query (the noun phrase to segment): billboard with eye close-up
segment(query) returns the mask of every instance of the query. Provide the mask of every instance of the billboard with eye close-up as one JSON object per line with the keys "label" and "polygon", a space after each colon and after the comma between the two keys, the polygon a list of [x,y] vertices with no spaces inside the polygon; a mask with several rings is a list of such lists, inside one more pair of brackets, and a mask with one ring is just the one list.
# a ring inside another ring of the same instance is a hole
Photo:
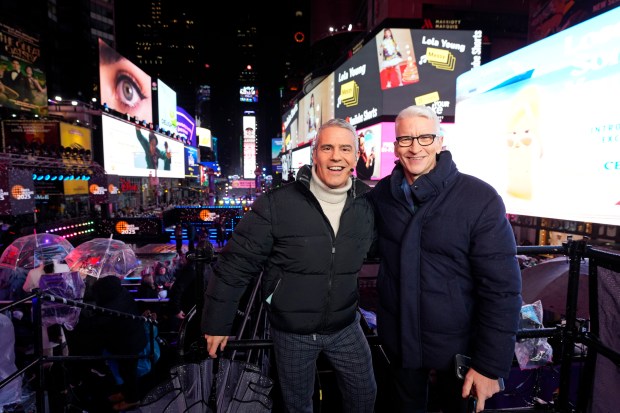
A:
{"label": "billboard with eye close-up", "polygon": [[153,123],[151,77],[132,62],[118,53],[101,39],[99,39],[99,64],[100,86],[100,100],[101,104],[119,112],[149,123]]}

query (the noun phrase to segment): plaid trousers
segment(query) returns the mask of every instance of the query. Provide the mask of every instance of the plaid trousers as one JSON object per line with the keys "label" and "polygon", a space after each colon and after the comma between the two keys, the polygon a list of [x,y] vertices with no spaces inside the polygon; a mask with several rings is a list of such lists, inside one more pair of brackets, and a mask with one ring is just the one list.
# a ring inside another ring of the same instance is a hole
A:
{"label": "plaid trousers", "polygon": [[289,413],[313,413],[313,396],[316,370],[316,362],[321,352],[327,357],[335,372],[339,388],[343,398],[343,413],[373,413],[377,390],[370,348],[359,322],[359,313],[354,323],[333,334],[296,334],[281,331],[271,328],[276,364],[284,403]]}

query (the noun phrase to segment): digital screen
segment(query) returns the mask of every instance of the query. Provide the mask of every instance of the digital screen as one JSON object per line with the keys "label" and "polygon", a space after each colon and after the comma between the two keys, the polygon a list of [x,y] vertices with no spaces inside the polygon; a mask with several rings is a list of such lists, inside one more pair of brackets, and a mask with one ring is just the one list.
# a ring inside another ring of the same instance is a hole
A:
{"label": "digital screen", "polygon": [[99,41],[100,102],[104,105],[121,113],[135,117],[140,121],[145,120],[148,124],[153,122],[152,105],[151,77],[129,60],[121,55],[109,46],[101,38]]}
{"label": "digital screen", "polygon": [[[358,178],[364,180],[377,180],[381,178],[382,150],[382,123],[369,127],[357,130],[359,143],[359,148],[360,152],[355,170],[355,173]],[[393,163],[390,164],[393,168]],[[393,145],[390,147],[393,149]]]}
{"label": "digital screen", "polygon": [[450,140],[449,146],[459,170],[479,177],[495,187],[505,201],[507,213],[615,225],[620,225],[620,114],[617,103],[620,92],[619,30],[620,8],[616,8],[488,63],[459,77],[456,85],[457,99],[454,135]]}
{"label": "digital screen", "polygon": [[196,122],[194,118],[181,107],[177,106],[177,110],[176,114],[177,118],[177,135],[186,141],[185,143],[189,146],[197,146],[196,139]]}
{"label": "digital screen", "polygon": [[212,137],[210,129],[205,128],[201,127],[197,127],[196,130],[196,134],[197,138],[198,146],[201,146],[212,147],[212,144],[211,140]]}
{"label": "digital screen", "polygon": [[148,177],[150,172],[152,176],[174,178],[185,178],[184,144],[133,123],[123,121],[106,115],[102,115],[102,125],[104,164],[106,173],[124,176],[131,176]]}
{"label": "digital screen", "polygon": [[159,79],[157,79],[157,109],[158,119],[157,123],[161,129],[175,133],[177,132],[177,95],[175,91]]}
{"label": "digital screen", "polygon": [[298,116],[299,106],[297,102],[293,107],[293,108],[286,112],[283,117],[282,132],[283,140],[282,147],[284,152],[290,151],[293,148],[297,147],[298,143]]}
{"label": "digital screen", "polygon": [[480,64],[482,33],[478,31],[452,30],[427,30],[393,29],[386,28],[380,31],[373,41],[369,42],[335,71],[335,117],[347,119],[355,126],[385,116],[394,116],[405,107],[414,104],[431,106],[442,120],[451,120],[454,115],[455,91],[455,84],[457,76]]}
{"label": "digital screen", "polygon": [[48,111],[47,82],[44,62],[41,57],[41,48],[37,34],[23,32],[17,28],[0,22],[0,106],[41,115],[46,115]]}
{"label": "digital screen", "polygon": [[243,116],[243,177],[247,179],[255,177],[256,163],[256,118],[253,116]]}
{"label": "digital screen", "polygon": [[328,120],[334,117],[334,75],[332,73],[324,79],[308,94],[301,99],[299,103],[299,137],[297,141],[297,146],[301,146],[311,143],[316,136],[319,127]]}
{"label": "digital screen", "polygon": [[297,148],[291,151],[291,167],[294,174],[296,175],[298,171],[302,166],[307,165],[312,165],[312,156],[311,145],[308,145],[304,147]]}
{"label": "digital screen", "polygon": [[197,148],[185,146],[184,150],[186,162],[185,163],[185,177],[198,178],[200,175],[200,168],[199,170],[200,165],[198,159],[198,152]]}
{"label": "digital screen", "polygon": [[240,88],[240,101],[243,102],[253,103],[258,102],[258,89],[253,86],[245,86]]}

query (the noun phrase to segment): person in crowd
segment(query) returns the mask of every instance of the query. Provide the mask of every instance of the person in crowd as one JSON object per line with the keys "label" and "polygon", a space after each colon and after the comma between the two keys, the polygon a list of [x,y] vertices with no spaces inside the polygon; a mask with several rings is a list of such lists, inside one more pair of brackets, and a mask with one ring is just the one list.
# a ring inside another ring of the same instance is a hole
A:
{"label": "person in crowd", "polygon": [[219,217],[215,223],[216,225],[216,239],[218,247],[221,248],[225,245],[226,237],[226,217],[223,215]]}
{"label": "person in crowd", "polygon": [[[66,331],[69,347],[72,355],[100,355],[106,352],[112,355],[138,355],[143,351],[147,343],[147,335],[142,320],[131,318],[114,316],[110,314],[83,310],[80,315],[80,320],[73,331]],[[85,281],[87,285],[87,292],[84,297],[84,301],[108,309],[137,316],[141,315],[140,308],[127,288],[121,284],[121,279],[114,275],[103,274],[98,280],[89,276]],[[118,359],[118,372],[124,383],[118,388],[110,388],[108,392],[110,395],[109,400],[114,411],[124,411],[136,406],[141,398],[137,358]],[[80,386],[91,373],[92,364],[72,363],[70,371],[70,381],[74,387]]]}
{"label": "person in crowd", "polygon": [[370,154],[366,152],[365,143],[365,138],[363,133],[360,133],[358,137],[359,141],[360,154],[356,166],[356,174],[359,179],[370,180],[374,172],[375,160],[375,155],[373,151],[370,152]]}
{"label": "person in crowd", "polygon": [[251,280],[263,271],[262,298],[267,305],[278,375],[284,403],[289,412],[311,412],[317,359],[320,353],[324,354],[335,370],[343,399],[343,412],[373,412],[376,393],[376,385],[369,346],[359,321],[357,282],[359,270],[374,240],[374,219],[371,206],[361,195],[369,189],[367,185],[351,176],[359,151],[356,131],[347,121],[333,118],[321,126],[312,149],[313,166],[302,166],[295,182],[272,190],[257,198],[252,207],[235,228],[231,238],[219,255],[206,289],[202,325],[209,355],[216,358],[218,350],[224,350],[232,329],[239,302]]}
{"label": "person in crowd", "polygon": [[166,290],[170,289],[175,281],[174,277],[171,273],[169,266],[164,263],[159,263],[156,267],[154,279],[156,285]]}
{"label": "person in crowd", "polygon": [[[55,260],[47,260],[29,271],[23,286],[23,290],[30,294],[35,288],[39,288],[41,277],[47,274],[53,274],[66,273],[70,272],[70,268],[66,263]],[[67,355],[66,342],[64,334],[59,324],[54,324],[47,326],[42,326],[42,349],[45,356],[54,356],[54,350],[57,346],[61,346],[60,355]]]}
{"label": "person in crowd", "polygon": [[[512,363],[521,309],[521,277],[516,255],[515,239],[501,198],[491,186],[477,178],[459,172],[449,151],[443,150],[439,119],[432,109],[424,106],[410,106],[400,112],[395,120],[396,139],[394,151],[398,161],[391,174],[380,181],[368,195],[375,208],[381,258],[377,284],[379,297],[377,312],[378,335],[390,360],[390,366],[402,412],[426,412],[429,370],[435,370],[442,412],[460,412],[470,394],[478,398],[477,411],[484,410],[485,401],[500,390],[497,378],[507,378]],[[457,354],[471,356],[471,366],[463,382],[456,378],[454,361]]]}
{"label": "person in crowd", "polygon": [[146,269],[141,272],[141,282],[137,289],[136,297],[141,298],[154,299],[158,298],[158,294],[159,290],[157,285],[154,279],[153,271],[150,267]]}
{"label": "person in crowd", "polygon": [[183,229],[181,223],[178,223],[175,227],[174,231],[174,235],[176,247],[177,254],[179,254],[179,256],[183,255],[183,251],[182,247],[183,243]]}

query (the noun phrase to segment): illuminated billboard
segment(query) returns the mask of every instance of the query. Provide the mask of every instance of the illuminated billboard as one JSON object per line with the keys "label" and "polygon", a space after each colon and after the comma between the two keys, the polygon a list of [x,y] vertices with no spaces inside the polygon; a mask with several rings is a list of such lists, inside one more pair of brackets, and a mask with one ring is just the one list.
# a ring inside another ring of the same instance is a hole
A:
{"label": "illuminated billboard", "polygon": [[197,127],[196,129],[196,133],[198,146],[212,147],[212,138],[210,129],[205,128],[201,127]]}
{"label": "illuminated billboard", "polygon": [[316,136],[319,127],[328,120],[334,117],[334,76],[333,72],[324,79],[305,96],[299,101],[299,137],[297,142],[297,146],[302,146],[306,144],[311,143]]}
{"label": "illuminated billboard", "polygon": [[[89,151],[92,156],[91,130],[87,128],[62,122],[60,122],[60,142],[63,147],[86,151]],[[65,195],[88,194],[88,181],[80,180],[64,180],[63,183]],[[65,160],[66,165],[72,163]]]}
{"label": "illuminated billboard", "polygon": [[335,116],[349,120],[353,126],[378,120],[382,116],[395,116],[404,107],[415,104],[431,106],[442,119],[449,122],[453,121],[456,90],[456,77],[480,65],[480,58],[482,33],[478,31],[454,30],[427,30],[393,29],[386,28],[378,33],[374,41],[369,42],[335,71]]}
{"label": "illuminated billboard", "polygon": [[240,88],[240,102],[254,103],[258,102],[258,89],[253,86],[244,86]]}
{"label": "illuminated billboard", "polygon": [[46,116],[48,104],[46,76],[44,69],[44,63],[41,57],[41,51],[38,36],[33,33],[26,33],[15,27],[0,22],[0,106]]}
{"label": "illuminated billboard", "polygon": [[293,148],[297,147],[298,141],[298,114],[299,106],[297,102],[293,108],[286,112],[283,117],[282,130],[283,141],[282,146],[282,151],[285,152],[289,151]]}
{"label": "illuminated billboard", "polygon": [[177,121],[177,136],[179,136],[185,141],[186,145],[195,147],[197,146],[196,137],[196,122],[194,118],[186,111],[181,107],[177,107],[177,113],[176,111]]}
{"label": "illuminated billboard", "polygon": [[620,225],[620,143],[619,135],[620,115],[617,104],[620,93],[620,62],[618,58],[620,7],[612,10],[490,62],[458,77],[455,134],[449,145],[459,170],[481,178],[495,187],[504,200],[508,213],[522,215],[614,225]]}
{"label": "illuminated billboard", "polygon": [[189,178],[200,178],[200,165],[198,159],[198,151],[196,147],[192,147],[184,146],[185,162],[185,176]]}
{"label": "illuminated billboard", "polygon": [[184,144],[133,123],[123,121],[106,115],[102,115],[102,126],[104,165],[106,173],[124,176],[148,177],[150,172],[151,176],[176,178],[185,178],[185,160]]}
{"label": "illuminated billboard", "polygon": [[165,131],[176,133],[177,131],[177,95],[175,91],[159,79],[157,79],[157,120],[155,123],[159,125],[159,127]]}
{"label": "illuminated billboard", "polygon": [[121,55],[109,46],[101,39],[99,39],[99,63],[100,85],[100,102],[121,113],[135,117],[140,121],[153,122],[152,107],[151,77],[130,61]]}
{"label": "illuminated billboard", "polygon": [[253,116],[243,116],[243,132],[244,130],[243,139],[243,177],[247,179],[255,177],[256,161],[256,118]]}

